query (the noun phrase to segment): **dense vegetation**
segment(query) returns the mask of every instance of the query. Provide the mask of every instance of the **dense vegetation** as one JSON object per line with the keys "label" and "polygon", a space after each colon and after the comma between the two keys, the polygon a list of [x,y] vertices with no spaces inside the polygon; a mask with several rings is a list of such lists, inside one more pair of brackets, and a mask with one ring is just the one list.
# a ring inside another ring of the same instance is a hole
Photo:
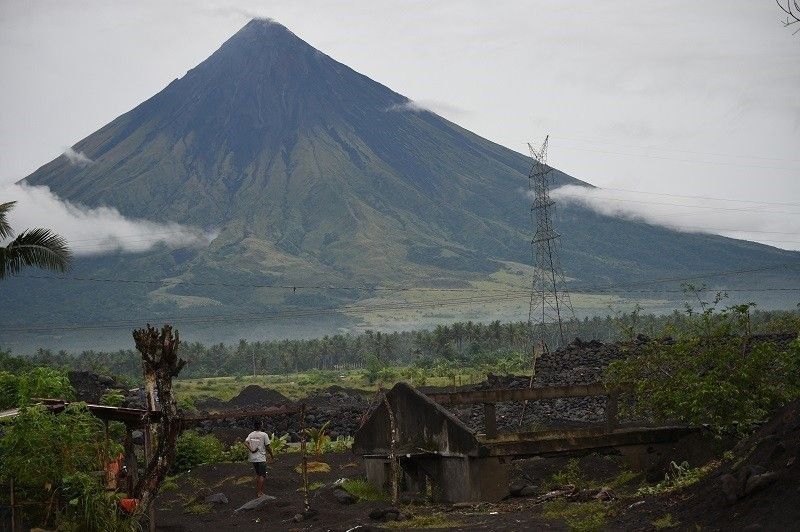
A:
{"label": "dense vegetation", "polygon": [[[368,330],[361,334],[341,334],[306,340],[254,341],[241,340],[237,345],[214,344],[209,346],[189,341],[181,345],[182,356],[190,362],[180,375],[187,378],[256,374],[286,374],[318,369],[324,370],[366,368],[376,371],[385,366],[412,365],[423,368],[443,364],[461,367],[502,364],[512,370],[530,358],[526,355],[530,350],[529,329],[525,322],[505,323],[496,321],[489,323],[459,322],[429,330],[386,333]],[[696,330],[697,314],[677,311],[670,315],[642,314],[638,309],[633,312],[582,320],[569,325],[570,336],[605,341],[630,339],[639,333],[653,337],[689,334]],[[138,379],[141,373],[139,357],[133,349],[108,352],[90,350],[77,353],[40,349],[29,356],[15,356],[0,349],[0,370],[16,372],[38,366],[46,366],[86,370]],[[800,314],[792,311],[757,311],[748,312],[748,331],[754,333],[800,330]]]}

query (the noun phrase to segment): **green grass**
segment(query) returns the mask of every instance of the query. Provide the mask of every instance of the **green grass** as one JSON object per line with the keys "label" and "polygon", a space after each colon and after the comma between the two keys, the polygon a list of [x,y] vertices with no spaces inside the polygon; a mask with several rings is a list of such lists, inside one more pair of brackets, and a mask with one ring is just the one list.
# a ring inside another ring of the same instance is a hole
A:
{"label": "green grass", "polygon": [[610,508],[608,504],[600,501],[580,502],[570,502],[560,499],[543,503],[543,515],[550,519],[562,519],[570,529],[576,532],[592,532],[601,530],[605,527],[606,521]]}
{"label": "green grass", "polygon": [[207,503],[193,502],[188,504],[184,508],[184,512],[190,514],[196,515],[200,515],[205,514],[210,512],[212,508],[212,503]]}
{"label": "green grass", "polygon": [[[409,381],[405,377],[408,373],[408,367],[389,367],[392,378],[369,385],[365,379],[363,370],[356,370],[305,372],[282,375],[234,376],[187,379],[177,379],[174,384],[174,391],[179,400],[189,403],[204,395],[218,398],[224,402],[233,398],[247,386],[255,384],[262,387],[276,390],[291,400],[296,400],[306,397],[314,392],[333,385],[360,390],[369,396],[382,386],[388,388],[401,381]],[[450,386],[471,384],[483,381],[486,377],[484,369],[479,368],[466,368],[455,373],[455,378],[445,375],[439,375],[429,370],[425,371],[425,386]]]}
{"label": "green grass", "polygon": [[416,516],[404,521],[392,521],[382,524],[382,527],[402,529],[406,530],[411,529],[437,529],[452,528],[462,526],[460,522],[442,513],[438,512],[428,515],[420,516]]}
{"label": "green grass", "polygon": [[384,501],[388,500],[388,495],[375,487],[364,479],[346,479],[342,484],[343,489],[360,500],[373,501]]}
{"label": "green grass", "polygon": [[671,514],[665,514],[665,515],[651,522],[656,530],[662,530],[677,527],[679,524],[672,516]]}

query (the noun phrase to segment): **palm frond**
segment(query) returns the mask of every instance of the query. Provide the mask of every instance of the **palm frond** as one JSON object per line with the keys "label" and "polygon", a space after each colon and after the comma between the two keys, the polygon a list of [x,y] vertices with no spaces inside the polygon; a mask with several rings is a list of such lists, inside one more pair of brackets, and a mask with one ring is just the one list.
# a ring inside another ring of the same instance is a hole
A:
{"label": "palm frond", "polygon": [[63,272],[68,269],[71,259],[71,253],[64,238],[47,229],[37,228],[22,232],[5,247],[0,247],[0,278],[17,273],[25,266],[31,266]]}
{"label": "palm frond", "polygon": [[9,201],[11,202],[0,203],[0,239],[1,239],[13,236],[13,232],[9,223],[7,219],[7,213],[13,208],[17,201]]}

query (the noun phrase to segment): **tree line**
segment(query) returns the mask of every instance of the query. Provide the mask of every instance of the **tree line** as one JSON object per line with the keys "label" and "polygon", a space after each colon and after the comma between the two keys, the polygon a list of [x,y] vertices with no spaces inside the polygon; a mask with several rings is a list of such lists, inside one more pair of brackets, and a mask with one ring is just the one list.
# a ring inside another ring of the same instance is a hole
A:
{"label": "tree line", "polygon": [[[283,374],[313,370],[337,370],[361,368],[376,361],[385,366],[414,364],[421,366],[443,363],[467,366],[484,363],[511,354],[526,356],[532,351],[532,337],[538,338],[538,332],[522,321],[505,323],[498,321],[487,323],[467,321],[437,326],[431,329],[397,332],[367,330],[358,334],[335,334],[312,339],[247,341],[243,339],[232,345],[220,343],[210,345],[189,341],[182,343],[182,355],[188,362],[181,376],[193,378],[253,374]],[[126,376],[138,380],[141,374],[140,360],[134,348],[112,351],[87,350],[73,353],[62,350],[38,349],[24,357],[0,350],[0,370],[15,372],[38,366],[45,366],[94,371],[101,374]],[[632,339],[637,333],[654,337],[680,334],[695,323],[690,314],[676,311],[668,315],[642,314],[638,308],[632,311],[570,322],[567,327],[570,339],[609,341]],[[753,332],[797,331],[800,315],[796,311],[756,311],[749,313],[750,327]],[[545,334],[551,347],[558,344],[558,328],[552,324],[547,326]]]}

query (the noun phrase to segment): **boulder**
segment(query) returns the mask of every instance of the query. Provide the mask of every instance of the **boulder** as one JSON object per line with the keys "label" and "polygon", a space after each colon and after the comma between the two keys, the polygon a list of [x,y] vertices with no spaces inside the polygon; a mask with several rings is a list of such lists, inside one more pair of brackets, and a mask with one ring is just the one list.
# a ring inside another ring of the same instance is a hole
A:
{"label": "boulder", "polygon": [[778,474],[774,472],[766,472],[761,474],[751,475],[748,479],[745,487],[744,494],[748,495],[765,487],[775,482],[778,478]]}
{"label": "boulder", "polygon": [[344,505],[348,505],[353,504],[358,501],[356,497],[340,487],[335,487],[332,491],[333,496],[340,504]]}
{"label": "boulder", "polygon": [[217,504],[228,504],[229,500],[227,496],[223,493],[219,492],[219,493],[210,494],[204,498],[206,503]]}
{"label": "boulder", "polygon": [[720,479],[721,489],[726,498],[729,503],[734,503],[738,498],[738,481],[733,475],[729,474],[724,474]]}
{"label": "boulder", "polygon": [[235,512],[255,510],[263,507],[272,500],[276,500],[274,496],[264,495],[260,497],[249,501],[244,504],[235,510]]}

